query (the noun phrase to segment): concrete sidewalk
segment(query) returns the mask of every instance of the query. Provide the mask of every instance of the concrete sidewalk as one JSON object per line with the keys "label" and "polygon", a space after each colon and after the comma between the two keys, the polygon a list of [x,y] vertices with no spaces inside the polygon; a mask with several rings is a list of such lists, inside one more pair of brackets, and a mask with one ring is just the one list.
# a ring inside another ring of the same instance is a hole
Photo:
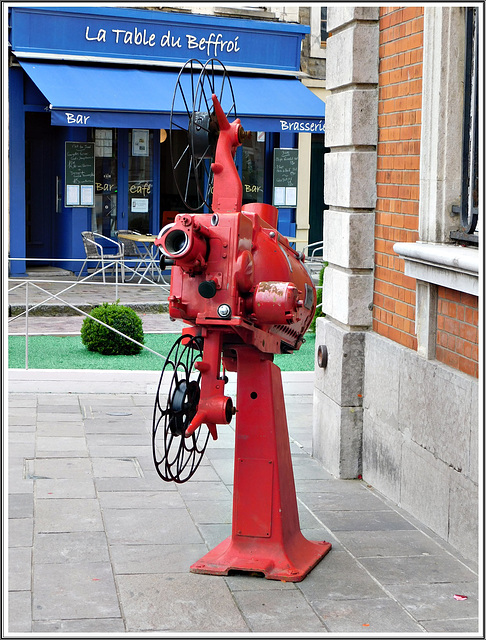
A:
{"label": "concrete sidewalk", "polygon": [[[232,425],[219,428],[219,440],[209,443],[203,462],[193,478],[183,485],[164,483],[155,472],[151,455],[151,419],[158,373],[140,372],[130,381],[124,372],[101,372],[106,385],[92,371],[52,372],[49,380],[40,371],[10,371],[8,422],[9,605],[8,634],[85,634],[190,635],[301,634],[332,636],[341,633],[362,635],[448,633],[478,638],[478,570],[429,530],[380,495],[362,480],[346,481],[335,479],[311,455],[312,431],[312,387],[306,374],[283,374],[301,528],[306,538],[330,541],[334,547],[301,583],[287,583],[246,575],[219,577],[189,573],[189,566],[231,533],[234,433]],[[466,600],[455,600],[455,594],[468,596]]]}

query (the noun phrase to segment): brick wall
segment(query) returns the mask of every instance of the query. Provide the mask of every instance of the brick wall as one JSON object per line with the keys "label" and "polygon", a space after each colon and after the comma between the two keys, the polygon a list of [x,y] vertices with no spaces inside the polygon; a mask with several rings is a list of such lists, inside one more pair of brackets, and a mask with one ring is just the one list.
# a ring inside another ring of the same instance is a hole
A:
{"label": "brick wall", "polygon": [[478,377],[478,297],[442,287],[438,287],[437,343],[436,348],[436,358],[441,362],[472,376]]}
{"label": "brick wall", "polygon": [[415,242],[418,238],[419,181],[423,35],[423,7],[406,7],[402,8],[380,7],[378,138],[377,157],[377,197],[375,227],[375,268],[373,328],[376,332],[412,349],[418,348],[415,333],[415,280],[403,274],[404,262],[393,252],[393,243],[398,242]]}

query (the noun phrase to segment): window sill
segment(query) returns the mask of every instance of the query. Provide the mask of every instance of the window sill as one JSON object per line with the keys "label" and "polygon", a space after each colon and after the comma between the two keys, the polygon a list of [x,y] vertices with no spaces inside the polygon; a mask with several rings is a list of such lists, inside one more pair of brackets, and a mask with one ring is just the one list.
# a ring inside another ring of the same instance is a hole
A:
{"label": "window sill", "polygon": [[417,242],[415,243],[397,243],[392,247],[398,255],[405,260],[405,274],[418,280],[435,284],[458,291],[478,296],[479,251],[473,248],[456,246],[447,244],[434,244]]}

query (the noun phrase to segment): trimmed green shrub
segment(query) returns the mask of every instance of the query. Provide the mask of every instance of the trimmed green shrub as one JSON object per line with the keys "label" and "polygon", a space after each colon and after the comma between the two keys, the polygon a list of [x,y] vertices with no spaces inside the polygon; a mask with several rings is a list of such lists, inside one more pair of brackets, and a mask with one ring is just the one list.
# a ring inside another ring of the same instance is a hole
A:
{"label": "trimmed green shrub", "polygon": [[309,328],[309,330],[315,333],[316,329],[316,319],[319,317],[325,317],[325,315],[322,311],[322,305],[323,283],[324,271],[329,262],[324,261],[321,269],[319,274],[318,287],[316,291],[317,305],[315,313],[313,319]]}
{"label": "trimmed green shrub", "polygon": [[142,346],[131,341],[97,322],[92,318],[96,318],[101,321],[142,344],[144,343],[144,336],[142,322],[134,310],[119,304],[118,300],[114,303],[105,303],[93,309],[90,315],[84,319],[81,330],[82,343],[90,350],[105,355],[132,355],[137,354],[142,350]]}

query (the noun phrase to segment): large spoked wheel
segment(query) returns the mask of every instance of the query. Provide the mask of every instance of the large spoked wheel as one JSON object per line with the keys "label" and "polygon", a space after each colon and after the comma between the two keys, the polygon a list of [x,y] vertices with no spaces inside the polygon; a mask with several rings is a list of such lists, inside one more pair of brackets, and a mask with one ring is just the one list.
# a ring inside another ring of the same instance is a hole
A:
{"label": "large spoked wheel", "polygon": [[178,75],[174,92],[171,112],[169,138],[171,159],[175,184],[184,205],[191,211],[202,211],[205,207],[211,212],[213,177],[211,170],[211,163],[214,159],[219,132],[219,128],[212,101],[212,93],[216,95],[228,119],[236,119],[236,106],[231,82],[225,66],[216,59],[210,59],[203,65],[198,60],[192,59],[185,63]]}
{"label": "large spoked wheel", "polygon": [[[197,470],[207,445],[210,433],[203,424],[190,437],[185,437],[185,433],[191,421],[196,414],[200,396],[200,373],[194,367],[196,361],[202,360],[202,338],[181,336],[173,345],[162,371],[157,391],[153,417],[152,443],[155,468],[162,479],[179,483],[187,481]],[[164,393],[163,385],[167,380],[171,376],[168,392]]]}

